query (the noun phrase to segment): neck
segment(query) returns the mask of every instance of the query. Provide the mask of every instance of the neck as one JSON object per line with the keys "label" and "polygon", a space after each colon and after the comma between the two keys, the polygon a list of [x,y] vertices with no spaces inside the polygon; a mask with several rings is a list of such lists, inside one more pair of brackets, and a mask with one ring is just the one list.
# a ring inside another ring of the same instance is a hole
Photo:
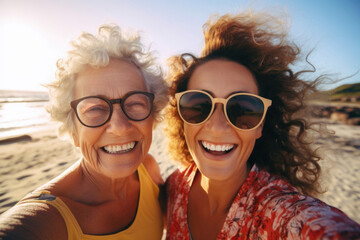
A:
{"label": "neck", "polygon": [[196,177],[196,181],[198,182],[200,189],[205,195],[208,201],[210,213],[214,213],[220,211],[228,212],[229,208],[230,208],[232,203],[245,180],[249,172],[250,171],[246,168],[235,177],[223,180],[217,180],[211,179],[207,177],[199,172]]}
{"label": "neck", "polygon": [[121,200],[125,200],[129,194],[133,185],[139,183],[138,176],[136,171],[132,174],[124,178],[116,178],[116,179],[105,176],[97,171],[89,164],[85,161],[83,159],[80,165],[82,179],[83,189],[87,189],[87,192],[91,192],[95,202],[102,202],[116,199]]}

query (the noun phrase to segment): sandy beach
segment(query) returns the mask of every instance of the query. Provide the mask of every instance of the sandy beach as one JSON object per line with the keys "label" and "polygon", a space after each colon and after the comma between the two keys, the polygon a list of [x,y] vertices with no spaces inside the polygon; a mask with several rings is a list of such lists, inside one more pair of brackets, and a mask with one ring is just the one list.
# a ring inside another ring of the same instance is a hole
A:
{"label": "sandy beach", "polygon": [[[70,142],[61,140],[57,137],[55,125],[51,127],[30,133],[26,133],[32,138],[16,139],[10,143],[0,142],[0,214],[12,206],[20,199],[29,192],[53,178],[62,172],[80,158],[80,155]],[[334,138],[318,138],[315,145],[322,146],[321,152],[324,156],[324,160],[321,164],[324,168],[322,180],[323,186],[327,191],[319,198],[327,203],[340,209],[345,212],[348,216],[360,223],[360,183],[360,126],[353,126],[328,122],[328,128],[336,132]],[[166,179],[176,168],[176,164],[171,161],[167,153],[166,139],[162,131],[162,125],[160,125],[154,130],[153,141],[150,152],[157,160],[159,164],[163,178]]]}

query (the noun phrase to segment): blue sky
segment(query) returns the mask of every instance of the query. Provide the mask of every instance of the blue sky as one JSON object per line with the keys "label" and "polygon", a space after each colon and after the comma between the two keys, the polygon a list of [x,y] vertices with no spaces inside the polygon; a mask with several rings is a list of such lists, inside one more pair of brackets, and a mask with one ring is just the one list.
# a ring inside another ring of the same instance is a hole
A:
{"label": "blue sky", "polygon": [[[165,66],[165,60],[171,55],[185,52],[200,53],[203,44],[202,27],[211,14],[235,13],[249,8],[253,10],[264,10],[278,13],[285,12],[289,15],[290,33],[291,38],[301,46],[304,54],[314,48],[313,52],[310,56],[310,62],[316,66],[319,73],[330,73],[340,78],[349,76],[360,70],[360,2],[356,0],[337,1],[333,0],[314,1],[306,0],[275,0],[271,1],[261,0],[206,0],[201,1],[191,0],[174,1],[170,0],[151,1],[143,0],[78,0],[74,1],[66,0],[58,1],[36,0],[0,0],[0,89],[15,89],[46,90],[40,84],[50,82],[54,76],[56,60],[64,55],[65,51],[69,48],[68,42],[76,37],[83,31],[96,32],[99,25],[112,22],[118,23],[122,28],[141,32],[145,42],[151,45],[153,50],[157,51],[158,62]],[[360,82],[360,73],[345,80],[335,85],[356,82]]]}

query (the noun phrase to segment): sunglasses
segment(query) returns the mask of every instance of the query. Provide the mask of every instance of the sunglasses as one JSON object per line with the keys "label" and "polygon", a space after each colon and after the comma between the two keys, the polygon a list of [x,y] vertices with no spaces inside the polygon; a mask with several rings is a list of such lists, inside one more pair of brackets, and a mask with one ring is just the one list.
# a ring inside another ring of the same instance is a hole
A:
{"label": "sunglasses", "polygon": [[189,90],[175,94],[179,114],[183,121],[189,124],[196,125],[202,124],[210,118],[215,108],[215,103],[222,103],[226,119],[231,125],[241,130],[248,131],[256,128],[263,122],[268,108],[272,102],[271,100],[249,93],[236,93],[231,95],[227,98],[214,98],[207,92],[199,90]]}
{"label": "sunglasses", "polygon": [[70,105],[75,112],[77,117],[81,124],[85,126],[95,128],[103,125],[109,121],[113,113],[113,104],[119,103],[123,112],[127,118],[133,121],[140,121],[144,120],[150,116],[153,106],[154,94],[146,92],[130,92],[122,98],[118,99],[108,99],[104,97],[100,96],[89,96],[72,101]]}

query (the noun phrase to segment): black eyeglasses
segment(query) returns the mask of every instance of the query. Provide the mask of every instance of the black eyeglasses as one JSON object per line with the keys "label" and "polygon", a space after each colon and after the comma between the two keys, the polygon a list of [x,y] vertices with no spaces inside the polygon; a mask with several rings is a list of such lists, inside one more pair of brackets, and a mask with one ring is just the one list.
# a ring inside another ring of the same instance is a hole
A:
{"label": "black eyeglasses", "polygon": [[153,106],[154,94],[146,92],[130,92],[122,98],[116,99],[108,99],[104,97],[98,96],[89,96],[78,99],[71,102],[70,104],[72,108],[75,112],[77,117],[81,124],[88,127],[98,127],[103,125],[109,121],[112,115],[113,111],[113,104],[119,103],[124,114],[131,120],[136,121],[140,121],[144,120],[150,116]]}
{"label": "black eyeglasses", "polygon": [[183,121],[189,124],[196,125],[202,124],[210,118],[214,110],[216,103],[222,103],[224,108],[224,113],[228,122],[235,127],[241,130],[248,131],[256,128],[263,122],[268,108],[271,104],[271,100],[249,93],[236,93],[231,95],[227,98],[214,98],[207,92],[199,90],[190,90],[174,94],[177,101],[178,110],[179,114]]}

